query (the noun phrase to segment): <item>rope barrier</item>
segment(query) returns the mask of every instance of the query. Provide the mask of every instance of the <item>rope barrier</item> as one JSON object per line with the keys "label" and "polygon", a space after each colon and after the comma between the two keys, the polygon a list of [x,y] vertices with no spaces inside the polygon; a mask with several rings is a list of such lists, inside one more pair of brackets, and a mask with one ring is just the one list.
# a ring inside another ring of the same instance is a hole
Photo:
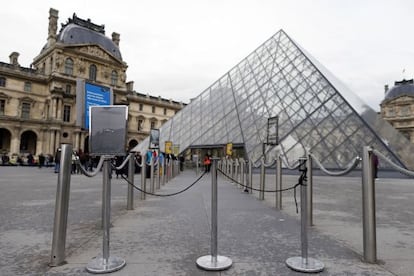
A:
{"label": "rope barrier", "polygon": [[141,158],[141,164],[139,163],[136,157],[135,156],[135,161],[136,165],[137,165],[142,168],[142,167],[143,162]]}
{"label": "rope barrier", "polygon": [[349,165],[345,170],[336,172],[331,171],[327,170],[319,160],[311,153],[308,154],[312,157],[312,159],[325,174],[332,176],[342,176],[347,174],[354,169],[355,169],[361,160],[361,158],[357,156],[358,157],[355,157],[353,161],[351,161]]}
{"label": "rope barrier", "polygon": [[[242,187],[250,189],[255,191],[273,193],[278,192],[282,192],[294,189],[298,186],[302,184],[298,183],[291,187],[278,190],[264,190],[258,189],[251,187],[248,186],[241,183],[234,179],[230,176],[229,176],[223,171],[219,169],[217,169],[222,175],[229,179],[236,184],[241,185]],[[303,177],[303,174],[300,176]]]}
{"label": "rope barrier", "polygon": [[292,170],[297,170],[299,168],[300,164],[301,164],[299,160],[296,161],[295,163],[298,163],[293,165],[294,166],[290,166],[286,159],[287,158],[283,155],[281,155],[281,158],[283,163],[286,167],[287,169]]}
{"label": "rope barrier", "polygon": [[249,161],[251,162],[253,168],[259,168],[261,166],[261,162],[260,161],[256,167],[256,165],[255,161],[254,163],[253,160],[250,159]]}
{"label": "rope barrier", "polygon": [[114,168],[117,170],[119,170],[123,169],[129,160],[130,159],[130,155],[128,155],[127,158],[126,157],[122,164],[118,167],[115,166]]}
{"label": "rope barrier", "polygon": [[126,182],[137,190],[145,194],[161,197],[168,197],[177,195],[182,193],[186,191],[195,185],[206,173],[205,171],[201,176],[196,179],[192,184],[180,191],[174,193],[168,194],[157,194],[145,191],[136,186],[125,177],[125,175],[121,174],[121,176]]}
{"label": "rope barrier", "polygon": [[103,156],[101,156],[98,164],[95,170],[91,172],[89,172],[81,165],[79,160],[76,161],[77,164],[80,169],[85,176],[89,177],[93,177],[97,175],[100,171],[102,168],[104,161],[105,157]]}
{"label": "rope barrier", "polygon": [[218,169],[217,170],[223,175],[237,184],[240,185],[246,189],[248,188],[255,191],[262,192],[274,193],[278,192],[282,192],[292,190],[294,191],[294,200],[296,208],[296,213],[298,213],[298,205],[296,195],[296,188],[301,185],[307,185],[303,183],[305,182],[307,178],[306,175],[306,170],[301,173],[303,174],[300,175],[298,183],[295,184],[295,185],[288,188],[277,190],[265,190],[257,189],[252,187],[248,187],[247,185],[242,184],[235,180],[231,177],[224,173],[222,170]]}
{"label": "rope barrier", "polygon": [[262,162],[266,168],[272,167],[276,162],[276,159],[274,160],[270,163],[266,164],[266,163],[263,159],[263,162]]}
{"label": "rope barrier", "polygon": [[375,149],[373,149],[373,153],[380,157],[380,158],[386,162],[392,167],[401,173],[406,175],[409,176],[414,177],[414,171],[406,170],[408,169],[403,168],[396,164],[379,151]]}

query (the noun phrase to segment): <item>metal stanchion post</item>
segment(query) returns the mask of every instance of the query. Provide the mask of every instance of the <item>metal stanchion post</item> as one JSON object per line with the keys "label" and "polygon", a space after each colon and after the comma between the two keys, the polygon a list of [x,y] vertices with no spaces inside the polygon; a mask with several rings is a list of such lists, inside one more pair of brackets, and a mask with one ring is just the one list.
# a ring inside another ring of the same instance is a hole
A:
{"label": "metal stanchion post", "polygon": [[[286,261],[286,265],[290,268],[296,271],[308,273],[312,273],[321,272],[324,268],[324,264],[320,261],[316,259],[308,257],[308,239],[307,234],[308,226],[307,217],[308,213],[306,209],[307,207],[307,189],[306,176],[305,174],[305,178],[301,177],[300,181],[301,187],[300,193],[301,225],[301,256],[288,258]],[[306,158],[301,158],[299,170],[306,174],[306,164]]]}
{"label": "metal stanchion post", "polygon": [[307,202],[308,222],[308,226],[312,226],[313,224],[313,178],[312,163],[312,159],[311,154],[309,151],[307,154],[306,168],[307,166]]}
{"label": "metal stanchion post", "polygon": [[282,191],[281,193],[282,187],[282,160],[280,155],[277,156],[276,165],[276,190],[281,192],[276,192],[275,199],[275,205],[276,209],[281,210],[282,210]]}
{"label": "metal stanchion post", "polygon": [[154,193],[155,187],[154,170],[154,157],[152,157],[150,161],[150,192],[153,193]]}
{"label": "metal stanchion post", "polygon": [[146,189],[146,156],[147,155],[143,154],[141,160],[142,160],[141,163],[142,167],[141,165],[141,200],[145,200],[146,198],[146,193],[145,195]]}
{"label": "metal stanchion post", "polygon": [[63,144],[61,148],[61,157],[60,164],[61,164],[58,176],[58,181],[57,185],[55,209],[51,256],[50,266],[58,266],[64,263],[65,259],[65,250],[66,238],[67,222],[69,202],[70,189],[71,171],[71,167],[72,145],[67,144]]}
{"label": "metal stanchion post", "polygon": [[240,159],[240,174],[241,178],[240,181],[242,185],[241,188],[245,189],[244,185],[245,187],[245,163],[244,159]]}
{"label": "metal stanchion post", "polygon": [[[128,176],[128,181],[133,184],[134,183],[135,165],[135,153],[130,151],[129,156]],[[128,185],[127,196],[127,210],[133,210],[134,208],[134,190],[132,185],[130,184]]]}
{"label": "metal stanchion post", "polygon": [[161,165],[159,161],[159,160],[158,158],[158,163],[156,167],[153,169],[156,171],[154,171],[156,183],[156,189],[160,189],[160,170],[161,172],[160,165]]}
{"label": "metal stanchion post", "polygon": [[199,162],[198,157],[199,156],[195,157],[196,167],[196,175],[200,174],[199,173]]}
{"label": "metal stanchion post", "polygon": [[110,224],[111,202],[111,193],[110,170],[110,157],[103,157],[105,158],[103,166],[103,184],[104,192],[103,190],[104,198],[103,205],[104,209],[103,232],[103,255],[95,258],[86,266],[86,271],[97,274],[108,273],[119,270],[125,266],[126,264],[125,260],[119,257],[114,256],[110,256],[110,250],[109,246],[110,240]]}
{"label": "metal stanchion post", "polygon": [[363,225],[363,240],[364,262],[375,263],[377,262],[376,233],[376,219],[375,188],[375,184],[373,174],[373,167],[372,156],[373,158],[372,148],[365,146],[363,149],[362,168],[363,166],[362,183]]}
{"label": "metal stanchion post", "polygon": [[212,158],[212,178],[211,201],[211,254],[200,257],[197,259],[196,264],[201,268],[211,271],[219,271],[227,269],[232,266],[232,260],[227,257],[218,255],[217,244],[217,209],[218,211],[217,204],[217,162],[218,158]]}
{"label": "metal stanchion post", "polygon": [[253,180],[252,173],[253,165],[251,160],[249,160],[248,163],[249,164],[248,173],[249,174],[248,178],[250,190],[249,192],[251,193],[253,192],[252,188],[253,184]]}
{"label": "metal stanchion post", "polygon": [[234,177],[233,173],[234,175],[234,163],[233,159],[229,159],[230,163],[230,175],[232,179]]}
{"label": "metal stanchion post", "polygon": [[[235,159],[235,165],[234,178],[236,181],[237,184],[239,181],[239,163],[238,159]],[[238,183],[237,186],[238,187],[239,187]]]}
{"label": "metal stanchion post", "polygon": [[166,162],[165,155],[162,162],[162,185],[165,185],[166,181],[166,171],[165,173],[166,166]]}
{"label": "metal stanchion post", "polygon": [[265,182],[265,161],[263,157],[262,156],[261,162],[260,179],[260,187],[259,198],[260,200],[264,200],[264,196]]}

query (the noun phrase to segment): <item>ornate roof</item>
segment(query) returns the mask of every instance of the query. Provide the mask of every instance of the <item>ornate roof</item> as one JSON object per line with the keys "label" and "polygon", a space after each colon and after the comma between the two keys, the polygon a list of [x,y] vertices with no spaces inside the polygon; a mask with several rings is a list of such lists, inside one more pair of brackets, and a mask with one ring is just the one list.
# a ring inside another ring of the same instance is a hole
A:
{"label": "ornate roof", "polygon": [[[84,20],[76,16],[74,12],[73,19],[69,18],[66,24],[62,24],[62,27],[58,35],[57,39],[57,43],[60,43],[68,45],[99,45],[111,54],[116,58],[122,61],[122,56],[118,46],[109,38],[105,36],[105,25],[98,25],[91,22],[90,19]],[[42,52],[47,49],[47,44],[42,50]]]}
{"label": "ornate roof", "polygon": [[402,79],[404,80],[400,81],[396,81],[394,84],[394,87],[393,87],[387,92],[383,101],[388,101],[396,98],[402,96],[409,96],[414,97],[414,84],[413,79],[409,80]]}

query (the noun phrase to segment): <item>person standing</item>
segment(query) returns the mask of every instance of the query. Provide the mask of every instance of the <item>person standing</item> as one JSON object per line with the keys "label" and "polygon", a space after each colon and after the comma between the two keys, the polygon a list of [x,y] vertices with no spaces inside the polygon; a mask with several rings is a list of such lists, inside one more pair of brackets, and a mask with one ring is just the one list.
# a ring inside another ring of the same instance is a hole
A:
{"label": "person standing", "polygon": [[59,172],[60,168],[61,150],[61,148],[58,148],[56,151],[54,161],[55,163],[54,172],[57,173]]}
{"label": "person standing", "polygon": [[206,154],[204,158],[203,163],[205,168],[205,172],[210,172],[211,160],[208,154]]}
{"label": "person standing", "polygon": [[377,179],[378,177],[378,171],[379,161],[377,155],[376,156],[373,152],[372,155],[373,169],[373,173],[374,179]]}
{"label": "person standing", "polygon": [[39,168],[42,168],[43,164],[44,166],[45,158],[45,157],[41,152],[38,157],[38,164]]}

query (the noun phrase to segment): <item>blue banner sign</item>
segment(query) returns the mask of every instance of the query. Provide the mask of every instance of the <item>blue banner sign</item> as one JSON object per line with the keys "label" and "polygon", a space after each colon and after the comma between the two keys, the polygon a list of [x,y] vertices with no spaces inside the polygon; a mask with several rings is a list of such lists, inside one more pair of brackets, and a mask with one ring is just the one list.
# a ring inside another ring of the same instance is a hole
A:
{"label": "blue banner sign", "polygon": [[96,85],[88,83],[85,83],[85,110],[84,108],[85,116],[85,128],[89,130],[89,108],[90,106],[94,106],[111,105],[111,96],[110,89],[106,87]]}

